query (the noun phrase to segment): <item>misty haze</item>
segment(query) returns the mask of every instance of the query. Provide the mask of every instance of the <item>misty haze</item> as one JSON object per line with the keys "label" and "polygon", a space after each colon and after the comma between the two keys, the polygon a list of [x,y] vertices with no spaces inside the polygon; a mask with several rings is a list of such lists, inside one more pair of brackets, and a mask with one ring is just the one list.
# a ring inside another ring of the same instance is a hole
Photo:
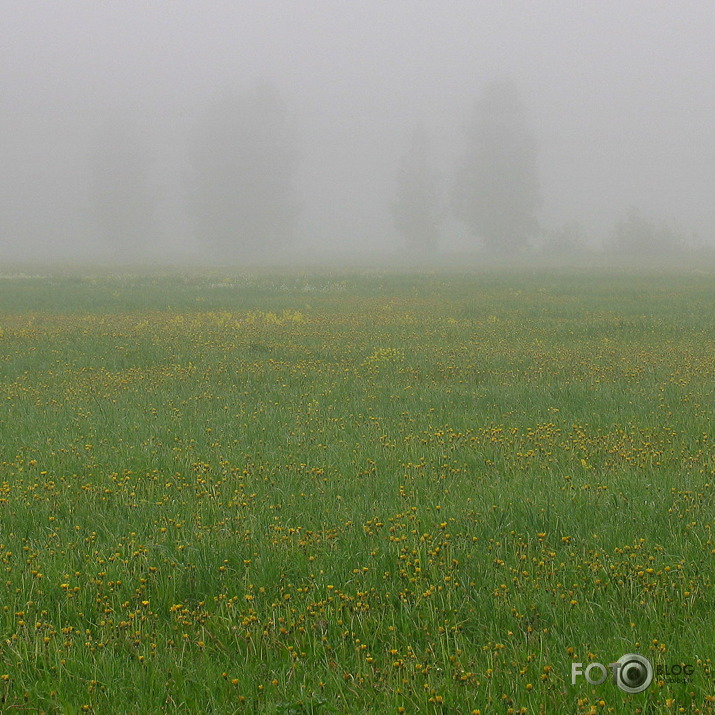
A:
{"label": "misty haze", "polygon": [[0,710],[10,713],[349,715],[552,715],[715,714],[712,641],[715,594],[715,200],[715,2],[696,1],[292,0],[0,0]]}
{"label": "misty haze", "polygon": [[592,3],[577,7],[570,3],[371,3],[164,3],[4,2],[0,68],[3,90],[0,100],[2,183],[0,199],[1,255],[5,260],[159,262],[317,261],[326,256],[401,257],[474,253],[513,255],[515,247],[559,259],[581,251],[672,254],[712,248],[715,207],[710,195],[715,176],[715,87],[710,76],[715,9],[708,3]]}

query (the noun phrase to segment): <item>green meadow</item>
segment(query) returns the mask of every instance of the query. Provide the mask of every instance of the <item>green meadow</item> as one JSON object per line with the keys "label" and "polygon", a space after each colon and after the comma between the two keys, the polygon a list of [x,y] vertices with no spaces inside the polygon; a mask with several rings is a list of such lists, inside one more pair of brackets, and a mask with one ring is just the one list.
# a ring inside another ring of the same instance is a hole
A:
{"label": "green meadow", "polygon": [[[483,713],[715,713],[712,665],[715,636],[715,273],[540,271],[482,273],[274,272],[6,275],[0,278],[0,703],[4,713]],[[572,664],[612,663],[626,653],[642,653],[655,667],[654,681],[643,693],[626,693],[609,678],[600,686],[572,676]]]}

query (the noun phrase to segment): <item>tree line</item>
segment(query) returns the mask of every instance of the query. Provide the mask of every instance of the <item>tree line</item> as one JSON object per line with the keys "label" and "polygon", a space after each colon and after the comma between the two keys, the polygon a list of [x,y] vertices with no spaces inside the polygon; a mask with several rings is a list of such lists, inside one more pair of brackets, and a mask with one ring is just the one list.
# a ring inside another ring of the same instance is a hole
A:
{"label": "tree line", "polygon": [[[537,142],[529,126],[526,109],[514,82],[501,79],[485,86],[469,119],[458,161],[447,189],[435,167],[430,138],[423,126],[414,130],[396,172],[389,206],[396,228],[411,253],[425,256],[438,251],[443,221],[450,215],[462,222],[478,247],[495,256],[511,256],[526,249],[535,239],[559,253],[580,249],[578,226],[567,225],[557,230],[545,230],[538,217],[542,201],[538,172]],[[228,92],[210,105],[190,135],[185,197],[195,236],[219,258],[267,254],[291,242],[301,208],[296,196],[300,165],[299,143],[286,104],[275,87],[262,84],[242,92]],[[130,117],[114,117],[101,130],[93,156],[91,197],[100,229],[117,254],[132,255],[150,235],[155,201],[148,183],[149,153]],[[609,247],[622,252],[669,251],[684,245],[680,235],[671,226],[651,222],[632,209],[615,226]]]}

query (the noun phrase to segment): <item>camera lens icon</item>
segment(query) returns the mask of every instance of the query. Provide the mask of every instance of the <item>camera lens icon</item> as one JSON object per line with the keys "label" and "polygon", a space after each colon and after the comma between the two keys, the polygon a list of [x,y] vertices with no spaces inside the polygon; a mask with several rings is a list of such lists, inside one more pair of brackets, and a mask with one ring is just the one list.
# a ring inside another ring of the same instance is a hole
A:
{"label": "camera lens icon", "polygon": [[638,654],[626,654],[619,659],[616,664],[615,677],[617,686],[622,690],[628,693],[639,693],[644,691],[651,685],[654,675],[653,666],[647,658]]}

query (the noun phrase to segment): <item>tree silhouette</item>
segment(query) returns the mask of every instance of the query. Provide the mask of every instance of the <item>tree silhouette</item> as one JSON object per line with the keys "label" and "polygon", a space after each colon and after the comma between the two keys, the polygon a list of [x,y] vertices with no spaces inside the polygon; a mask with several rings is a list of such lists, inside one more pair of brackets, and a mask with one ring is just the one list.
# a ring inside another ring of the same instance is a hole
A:
{"label": "tree silhouette", "polygon": [[536,143],[528,128],[524,108],[515,85],[509,79],[488,84],[476,105],[475,112],[467,133],[467,144],[458,169],[454,188],[453,203],[455,213],[484,244],[491,252],[504,253],[523,248],[538,229],[537,211],[540,205],[540,194],[536,158]]}
{"label": "tree silhouette", "polygon": [[276,90],[265,84],[242,93],[229,93],[211,105],[194,135],[190,156],[189,201],[198,237],[218,250],[221,255],[260,253],[280,245],[288,239],[298,214],[298,208],[293,195],[293,183],[297,161],[295,139],[285,105]]}
{"label": "tree silhouette", "polygon": [[673,254],[685,250],[686,243],[682,235],[671,225],[664,221],[656,222],[645,217],[641,213],[636,207],[630,206],[624,215],[615,223],[610,247],[614,250],[623,253],[644,258],[649,256]]}
{"label": "tree silhouette", "polygon": [[396,194],[391,206],[395,226],[405,239],[408,247],[419,252],[433,252],[436,248],[439,236],[439,226],[442,216],[439,197],[438,178],[430,162],[430,140],[423,128],[418,128],[413,135],[407,152],[402,160],[397,173]]}
{"label": "tree silhouette", "polygon": [[114,254],[123,258],[132,257],[150,242],[155,204],[148,182],[149,155],[135,122],[124,112],[114,112],[100,127],[90,159],[91,165],[90,198],[99,227]]}

